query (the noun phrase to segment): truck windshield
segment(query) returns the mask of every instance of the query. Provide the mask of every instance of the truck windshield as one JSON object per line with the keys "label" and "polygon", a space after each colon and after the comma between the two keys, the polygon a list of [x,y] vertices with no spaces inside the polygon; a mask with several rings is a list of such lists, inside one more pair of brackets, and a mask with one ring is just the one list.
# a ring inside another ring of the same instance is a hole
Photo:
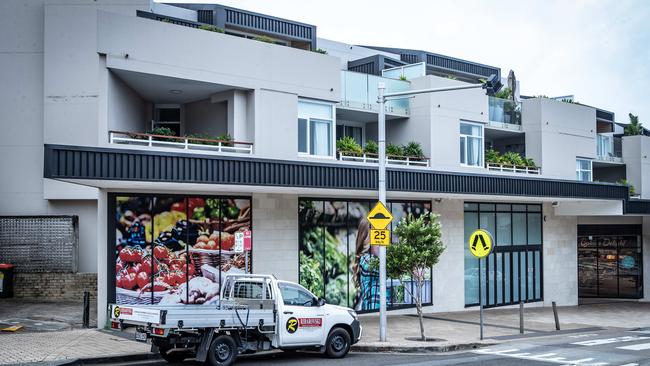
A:
{"label": "truck windshield", "polygon": [[285,305],[300,306],[313,306],[315,303],[315,299],[313,295],[307,291],[297,286],[286,283],[279,283],[278,286]]}

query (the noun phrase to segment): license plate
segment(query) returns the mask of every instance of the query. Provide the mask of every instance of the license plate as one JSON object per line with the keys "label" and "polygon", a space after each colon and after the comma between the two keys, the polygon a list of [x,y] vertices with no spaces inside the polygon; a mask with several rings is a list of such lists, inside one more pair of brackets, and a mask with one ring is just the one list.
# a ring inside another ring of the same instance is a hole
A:
{"label": "license plate", "polygon": [[135,340],[138,341],[146,342],[147,340],[147,334],[146,332],[142,332],[136,331],[135,334]]}

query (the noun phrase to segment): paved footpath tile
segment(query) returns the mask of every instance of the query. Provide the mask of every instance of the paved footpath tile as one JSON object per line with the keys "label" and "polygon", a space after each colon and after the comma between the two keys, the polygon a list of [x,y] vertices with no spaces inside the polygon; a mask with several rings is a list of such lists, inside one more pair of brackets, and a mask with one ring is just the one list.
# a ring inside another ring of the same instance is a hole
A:
{"label": "paved footpath tile", "polygon": [[149,353],[150,345],[133,341],[116,336],[108,332],[91,329],[78,329],[57,332],[0,334],[0,364],[8,364],[62,360],[67,359],[101,357],[140,353]]}

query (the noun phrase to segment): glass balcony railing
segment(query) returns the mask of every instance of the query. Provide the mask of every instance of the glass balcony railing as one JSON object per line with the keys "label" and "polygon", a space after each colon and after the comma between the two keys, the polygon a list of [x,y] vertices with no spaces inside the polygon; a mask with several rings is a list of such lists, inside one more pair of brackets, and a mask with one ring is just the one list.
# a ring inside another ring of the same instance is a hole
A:
{"label": "glass balcony railing", "polygon": [[620,149],[616,149],[615,146],[616,142],[620,143],[617,139],[610,135],[602,134],[597,134],[597,159],[603,161],[618,162],[622,162],[621,152]]}
{"label": "glass balcony railing", "polygon": [[[392,79],[373,75],[348,71],[341,71],[341,105],[345,107],[374,111],[378,111],[378,105],[377,101],[378,93],[378,82],[385,82],[385,93],[404,91],[409,90],[410,84],[408,81]],[[405,115],[409,115],[409,98],[405,98],[388,101],[385,106],[386,112],[396,114]]]}
{"label": "glass balcony railing", "polygon": [[408,80],[426,75],[426,66],[424,62],[412,64],[382,70],[382,76],[388,78],[399,79],[403,76]]}
{"label": "glass balcony railing", "polygon": [[491,125],[495,125],[500,127],[509,128],[521,129],[521,107],[511,100],[498,98],[489,96],[488,98],[489,104],[489,121]]}

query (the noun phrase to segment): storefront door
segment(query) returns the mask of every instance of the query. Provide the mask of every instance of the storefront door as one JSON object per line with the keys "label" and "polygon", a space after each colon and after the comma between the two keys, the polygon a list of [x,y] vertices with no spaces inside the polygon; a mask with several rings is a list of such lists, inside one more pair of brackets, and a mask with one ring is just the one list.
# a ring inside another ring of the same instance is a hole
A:
{"label": "storefront door", "polygon": [[578,271],[579,297],[622,298],[643,298],[642,285],[642,266],[641,225],[578,225]]}

